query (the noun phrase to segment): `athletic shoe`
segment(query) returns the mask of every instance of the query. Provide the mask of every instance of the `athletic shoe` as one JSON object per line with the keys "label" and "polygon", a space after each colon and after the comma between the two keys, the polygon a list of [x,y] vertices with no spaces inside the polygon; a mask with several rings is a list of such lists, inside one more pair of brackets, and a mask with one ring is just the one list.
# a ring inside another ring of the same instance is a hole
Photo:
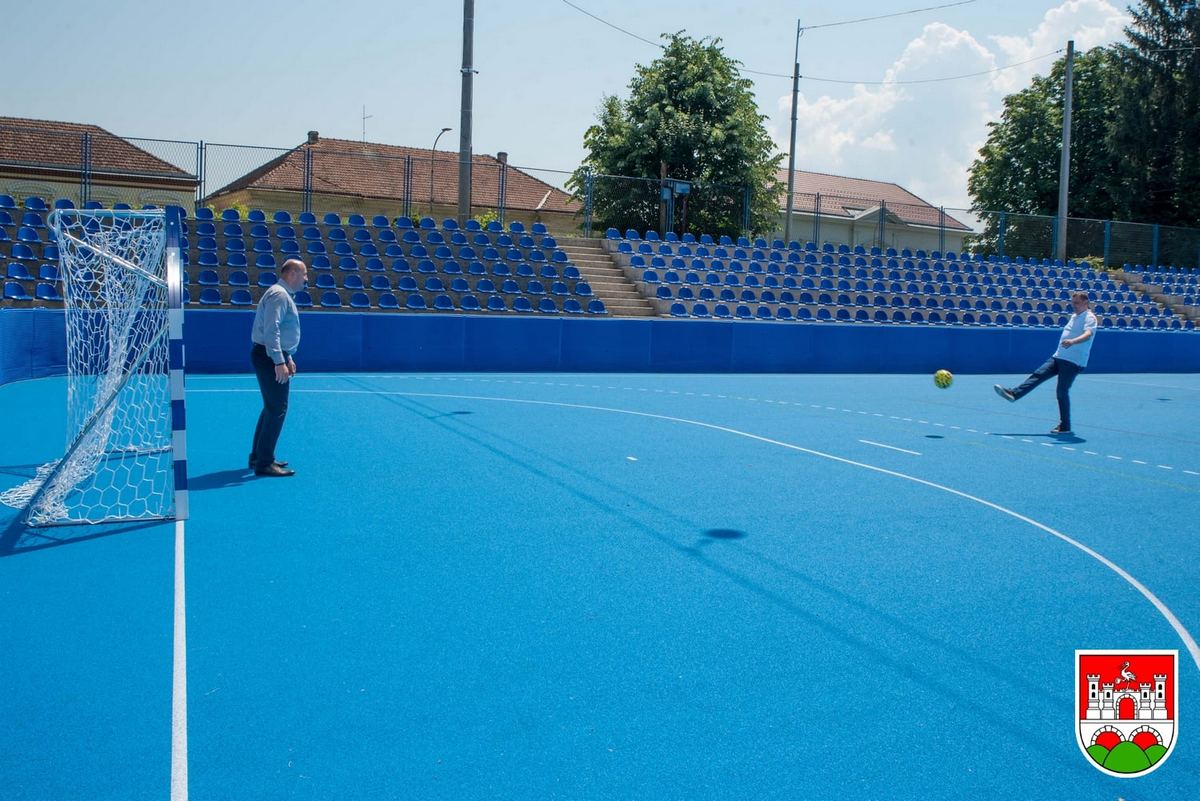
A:
{"label": "athletic shoe", "polygon": [[[248,469],[255,470],[257,461],[254,456],[250,456],[248,462]],[[287,461],[276,461],[273,463],[281,467],[286,467],[288,463]]]}
{"label": "athletic shoe", "polygon": [[1010,402],[1014,402],[1018,399],[1013,392],[1009,389],[997,384],[994,387],[995,392],[1001,397]]}
{"label": "athletic shoe", "polygon": [[1056,435],[1072,435],[1073,431],[1060,425],[1058,425],[1051,429],[1050,433]]}

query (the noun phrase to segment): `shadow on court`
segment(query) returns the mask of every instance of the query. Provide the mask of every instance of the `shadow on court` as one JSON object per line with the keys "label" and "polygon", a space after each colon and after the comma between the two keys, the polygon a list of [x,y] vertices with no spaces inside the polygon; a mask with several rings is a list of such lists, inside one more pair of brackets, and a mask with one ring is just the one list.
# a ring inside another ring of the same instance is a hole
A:
{"label": "shadow on court", "polygon": [[245,468],[217,471],[188,478],[188,491],[203,491],[241,486],[250,481],[258,480],[251,469]]}
{"label": "shadow on court", "polygon": [[135,524],[75,525],[34,528],[23,524],[21,510],[13,510],[12,517],[0,523],[0,558],[19,555],[98,539],[123,534],[131,534],[158,526],[162,521],[149,521]]}

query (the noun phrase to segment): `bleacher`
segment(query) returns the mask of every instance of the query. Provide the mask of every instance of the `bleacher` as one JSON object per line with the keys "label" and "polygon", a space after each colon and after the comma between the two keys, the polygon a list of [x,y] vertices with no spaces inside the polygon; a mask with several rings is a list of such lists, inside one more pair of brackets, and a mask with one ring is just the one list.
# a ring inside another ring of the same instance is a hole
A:
{"label": "bleacher", "polygon": [[979,257],[965,254],[854,247],[842,245],[739,239],[654,233],[606,231],[606,245],[642,292],[657,304],[660,312],[673,317],[859,323],[1061,327],[1070,315],[1069,292],[1088,291],[1103,328],[1191,329],[1195,326],[1152,298],[1082,263],[1002,257]]}
{"label": "bleacher", "polygon": [[1141,282],[1158,288],[1161,294],[1171,296],[1189,318],[1193,319],[1200,318],[1200,270],[1188,270],[1165,266],[1147,267],[1139,264],[1131,266],[1127,264],[1123,267],[1125,273],[1140,276]]}
{"label": "bleacher", "polygon": [[[505,230],[496,221],[483,226],[470,219],[462,230],[453,219],[444,220],[374,217],[302,214],[295,218],[287,212],[250,211],[245,220],[232,208],[217,215],[203,207],[185,222],[183,257],[185,268],[185,302],[206,307],[252,307],[265,289],[277,281],[279,267],[290,257],[301,257],[309,266],[310,287],[295,296],[299,307],[330,310],[605,315],[608,311],[543,225],[535,224],[528,230],[516,220]],[[39,198],[28,198],[20,208],[12,197],[0,195],[0,260],[5,261],[5,305],[62,303],[57,248],[46,225],[47,204]],[[73,208],[68,200],[53,203],[55,208]]]}

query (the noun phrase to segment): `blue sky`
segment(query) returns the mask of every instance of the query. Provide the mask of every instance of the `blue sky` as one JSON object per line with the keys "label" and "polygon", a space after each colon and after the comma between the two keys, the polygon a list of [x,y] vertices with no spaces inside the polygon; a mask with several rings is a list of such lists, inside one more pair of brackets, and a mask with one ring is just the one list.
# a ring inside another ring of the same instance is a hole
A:
{"label": "blue sky", "polygon": [[[5,3],[5,51],[10,70],[0,89],[0,115],[94,123],[120,135],[290,147],[313,128],[328,137],[360,139],[365,104],[368,140],[429,148],[442,126],[455,129],[441,138],[439,150],[458,149],[462,13],[461,2],[262,0],[238,4],[107,2]],[[653,60],[657,49],[592,20],[560,0],[477,0],[475,15],[474,151],[480,153],[508,152],[513,165],[570,172],[583,156],[582,139],[604,94],[624,95],[635,65]],[[896,182],[937,204],[967,205],[965,173],[1006,93],[1020,89],[1052,62],[1047,59],[985,77],[945,83],[882,86],[801,81],[798,168]],[[909,80],[979,72],[1051,52],[1074,36],[1080,49],[1119,39],[1125,6],[1102,0],[978,0],[971,4],[880,21],[807,31],[801,42],[801,75],[856,81]],[[940,4],[938,0],[868,0],[855,4],[765,2],[571,0],[588,11],[651,40],[666,31],[721,37],[727,52],[753,70],[790,74],[796,20],[813,25]],[[787,147],[790,79],[752,75],[757,101],[781,150]],[[559,184],[562,177],[546,171],[542,177]]]}

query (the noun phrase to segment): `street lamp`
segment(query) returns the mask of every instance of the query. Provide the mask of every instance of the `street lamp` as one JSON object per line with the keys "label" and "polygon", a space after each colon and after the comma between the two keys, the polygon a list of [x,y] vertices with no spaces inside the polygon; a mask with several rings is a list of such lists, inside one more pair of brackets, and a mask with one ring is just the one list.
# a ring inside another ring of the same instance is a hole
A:
{"label": "street lamp", "polygon": [[438,141],[444,133],[451,131],[450,127],[443,127],[435,139],[431,152],[430,177],[430,194],[429,215],[432,219],[433,210],[434,192],[434,156]]}

